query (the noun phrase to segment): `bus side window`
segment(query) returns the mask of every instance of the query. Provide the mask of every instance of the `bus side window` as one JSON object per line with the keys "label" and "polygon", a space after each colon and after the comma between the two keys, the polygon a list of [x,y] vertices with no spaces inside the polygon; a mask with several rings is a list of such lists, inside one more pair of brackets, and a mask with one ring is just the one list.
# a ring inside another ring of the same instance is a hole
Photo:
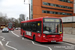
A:
{"label": "bus side window", "polygon": [[32,23],[28,23],[27,27],[28,25],[28,31],[32,31],[31,24]]}
{"label": "bus side window", "polygon": [[28,30],[28,23],[26,23],[25,28],[25,30]]}
{"label": "bus side window", "polygon": [[34,32],[38,31],[37,30],[36,22],[32,22],[32,31]]}
{"label": "bus side window", "polygon": [[23,30],[23,24],[22,22],[21,27]]}
{"label": "bus side window", "polygon": [[40,33],[41,33],[41,21],[37,22],[37,32]]}
{"label": "bus side window", "polygon": [[26,23],[23,24],[23,29],[26,30]]}

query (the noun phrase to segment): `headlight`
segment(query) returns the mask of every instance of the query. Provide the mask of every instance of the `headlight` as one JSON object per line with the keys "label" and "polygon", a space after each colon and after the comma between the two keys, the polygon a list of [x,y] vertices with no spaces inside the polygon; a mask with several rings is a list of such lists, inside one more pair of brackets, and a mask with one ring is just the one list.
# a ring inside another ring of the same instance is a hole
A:
{"label": "headlight", "polygon": [[45,37],[45,35],[42,36]]}
{"label": "headlight", "polygon": [[1,30],[4,31],[4,30],[5,29]]}
{"label": "headlight", "polygon": [[8,29],[7,31],[9,31]]}
{"label": "headlight", "polygon": [[38,35],[39,37],[41,36],[39,35]]}

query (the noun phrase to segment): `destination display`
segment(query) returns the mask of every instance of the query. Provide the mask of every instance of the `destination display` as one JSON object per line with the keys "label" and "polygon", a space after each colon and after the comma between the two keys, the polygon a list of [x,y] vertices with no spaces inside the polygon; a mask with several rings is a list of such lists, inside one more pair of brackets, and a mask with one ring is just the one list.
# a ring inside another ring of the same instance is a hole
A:
{"label": "destination display", "polygon": [[60,22],[60,19],[44,19],[44,22]]}

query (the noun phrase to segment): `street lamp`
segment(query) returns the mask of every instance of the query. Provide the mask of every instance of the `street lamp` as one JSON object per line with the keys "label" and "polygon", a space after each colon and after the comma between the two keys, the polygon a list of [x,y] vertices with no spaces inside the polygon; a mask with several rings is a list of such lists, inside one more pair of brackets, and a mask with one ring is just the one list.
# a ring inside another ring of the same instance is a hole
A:
{"label": "street lamp", "polygon": [[[30,0],[28,0],[29,3],[26,3],[27,4],[29,5],[29,19],[30,19]],[[25,4],[25,1],[26,0],[24,0],[24,4]]]}

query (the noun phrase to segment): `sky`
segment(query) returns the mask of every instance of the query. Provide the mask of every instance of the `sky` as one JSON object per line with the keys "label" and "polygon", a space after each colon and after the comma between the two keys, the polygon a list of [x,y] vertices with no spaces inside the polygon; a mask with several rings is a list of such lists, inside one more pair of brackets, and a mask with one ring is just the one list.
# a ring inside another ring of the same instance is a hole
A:
{"label": "sky", "polygon": [[28,0],[25,1],[25,5],[24,2],[24,0],[0,0],[0,12],[1,12],[7,15],[8,18],[12,18],[12,17],[17,19],[17,17],[18,19],[20,14],[25,14],[26,17],[30,16],[29,15],[29,11]]}

